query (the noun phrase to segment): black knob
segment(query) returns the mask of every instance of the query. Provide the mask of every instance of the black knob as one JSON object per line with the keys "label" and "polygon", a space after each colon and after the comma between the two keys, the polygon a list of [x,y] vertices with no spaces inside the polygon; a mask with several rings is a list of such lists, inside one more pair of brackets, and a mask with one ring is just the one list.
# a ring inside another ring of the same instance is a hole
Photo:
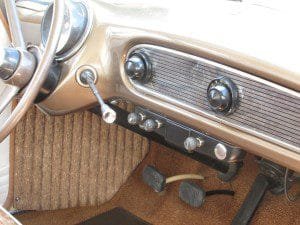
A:
{"label": "black knob", "polygon": [[237,105],[238,97],[238,90],[236,86],[230,79],[225,77],[221,77],[214,80],[209,84],[207,91],[207,96],[210,106],[215,112],[220,113],[227,115],[233,112],[235,109]]}
{"label": "black knob", "polygon": [[227,87],[222,84],[219,85],[214,87],[212,87],[208,92],[208,99],[211,106],[212,107],[220,111],[222,111],[226,110],[231,103],[231,97],[230,92]]}
{"label": "black knob", "polygon": [[148,58],[144,53],[140,52],[133,52],[128,58],[125,63],[125,71],[129,78],[133,80],[138,80],[143,82],[147,82],[150,79],[151,75],[151,65]]}

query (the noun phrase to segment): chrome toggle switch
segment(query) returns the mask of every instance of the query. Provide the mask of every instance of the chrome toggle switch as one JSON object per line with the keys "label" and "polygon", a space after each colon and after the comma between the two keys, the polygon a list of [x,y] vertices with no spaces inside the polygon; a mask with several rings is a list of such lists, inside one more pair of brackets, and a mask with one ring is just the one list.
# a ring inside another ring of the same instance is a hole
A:
{"label": "chrome toggle switch", "polygon": [[204,140],[200,138],[191,137],[187,137],[184,142],[184,148],[188,151],[186,152],[192,153],[195,149],[196,151],[196,148],[203,146],[204,142]]}
{"label": "chrome toggle switch", "polygon": [[93,72],[92,70],[88,69],[84,70],[80,73],[80,80],[83,84],[87,84],[90,88],[98,101],[100,105],[102,114],[102,118],[105,122],[109,124],[113,123],[116,119],[116,112],[108,105],[104,102],[100,94],[97,89],[96,85],[95,84],[96,76]]}
{"label": "chrome toggle switch", "polygon": [[141,126],[139,127],[147,132],[152,132],[156,130],[157,129],[161,128],[163,126],[162,122],[161,122],[158,120],[150,119],[146,119],[143,124],[139,125]]}
{"label": "chrome toggle switch", "polygon": [[133,113],[129,113],[127,119],[127,120],[130,125],[138,125],[143,122],[146,118],[146,116],[144,114],[140,113],[132,112]]}

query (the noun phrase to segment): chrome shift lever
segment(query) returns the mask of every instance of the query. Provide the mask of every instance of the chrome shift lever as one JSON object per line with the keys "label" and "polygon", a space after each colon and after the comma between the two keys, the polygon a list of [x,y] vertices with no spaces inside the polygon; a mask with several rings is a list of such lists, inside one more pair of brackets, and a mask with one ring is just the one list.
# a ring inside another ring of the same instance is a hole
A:
{"label": "chrome shift lever", "polygon": [[95,75],[91,70],[87,69],[83,71],[82,71],[80,75],[80,79],[82,83],[87,84],[90,88],[98,101],[100,105],[102,114],[102,118],[105,122],[110,124],[114,122],[116,119],[116,112],[108,105],[104,102],[99,92],[98,91],[96,86],[94,82],[95,82]]}

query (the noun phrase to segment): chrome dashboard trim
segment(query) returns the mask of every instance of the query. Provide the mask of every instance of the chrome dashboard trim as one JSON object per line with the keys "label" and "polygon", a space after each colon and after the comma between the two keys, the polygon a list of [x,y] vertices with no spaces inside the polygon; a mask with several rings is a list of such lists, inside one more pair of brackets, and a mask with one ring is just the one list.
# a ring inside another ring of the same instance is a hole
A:
{"label": "chrome dashboard trim", "polygon": [[[176,99],[172,97],[164,95],[159,92],[151,90],[151,87],[146,87],[146,86],[136,81],[131,80],[127,77],[123,77],[123,79],[126,79],[130,82],[125,82],[125,84],[130,84],[126,86],[129,89],[135,89],[144,95],[149,95],[168,103],[173,104],[184,109],[220,123],[224,124],[237,129],[273,143],[289,149],[297,153],[300,153],[300,146],[293,145],[273,137],[271,135],[267,135],[261,132],[256,131],[240,124],[237,124],[229,121],[224,117],[217,116],[215,113],[202,110],[200,106],[195,108],[195,106]],[[135,46],[128,51],[127,58],[133,51],[144,49],[148,49],[159,50],[163,52],[167,52],[178,56],[178,55],[201,62],[205,64],[220,68],[246,78],[263,84],[290,95],[300,100],[300,93],[286,88],[276,84],[263,79],[225,65],[220,64],[203,58],[175,50],[170,49],[158,46],[151,45],[145,44]],[[245,91],[241,88],[239,88],[240,95],[243,96]],[[300,120],[300,111],[299,113],[299,122]],[[151,81],[149,85],[151,86]]]}

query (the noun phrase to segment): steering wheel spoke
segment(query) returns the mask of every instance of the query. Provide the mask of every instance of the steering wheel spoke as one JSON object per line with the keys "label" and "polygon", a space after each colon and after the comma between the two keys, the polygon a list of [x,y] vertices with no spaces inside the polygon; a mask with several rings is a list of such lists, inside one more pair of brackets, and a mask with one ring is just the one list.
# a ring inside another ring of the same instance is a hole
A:
{"label": "steering wheel spoke", "polygon": [[18,93],[19,92],[19,88],[15,86],[9,85],[5,85],[0,93],[0,115],[4,110],[10,103],[11,103],[14,98]]}
{"label": "steering wheel spoke", "polygon": [[[7,105],[8,105],[21,88],[23,88],[24,92],[17,105],[3,124],[0,124],[0,142],[2,142],[10,133],[30,107],[36,98],[43,84],[47,77],[50,67],[53,62],[59,41],[64,19],[65,2],[61,0],[54,0],[53,7],[53,17],[49,32],[49,36],[46,43],[44,51],[36,67],[34,59],[29,59],[32,57],[28,57],[28,60],[25,60],[24,55],[31,55],[26,48],[21,29],[14,0],[4,0],[7,12],[8,19],[11,31],[14,47],[19,50],[20,55],[20,63],[18,63],[18,68],[14,71],[13,75],[2,78],[7,83],[17,85],[15,86],[9,86],[4,89],[0,96],[0,114]],[[7,65],[10,60],[4,60],[0,58],[0,65]],[[28,84],[25,75],[29,73],[31,79]],[[22,61],[25,66],[21,67]],[[7,55],[10,51],[6,51]]]}
{"label": "steering wheel spoke", "polygon": [[13,46],[21,48],[25,50],[27,48],[26,47],[22,31],[20,21],[18,15],[17,9],[16,7],[15,0],[4,0],[6,12],[10,30],[12,42]]}

